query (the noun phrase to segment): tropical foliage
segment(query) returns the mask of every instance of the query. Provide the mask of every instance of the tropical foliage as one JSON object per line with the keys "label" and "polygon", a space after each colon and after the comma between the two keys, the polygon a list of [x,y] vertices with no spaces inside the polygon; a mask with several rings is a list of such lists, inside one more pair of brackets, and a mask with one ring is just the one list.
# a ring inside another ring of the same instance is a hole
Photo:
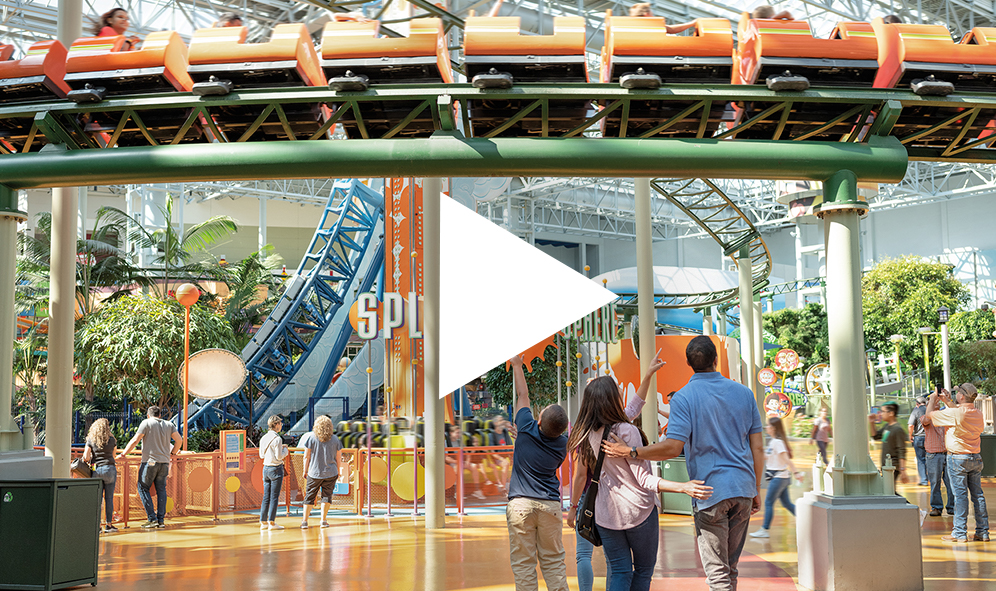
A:
{"label": "tropical foliage", "polygon": [[[824,307],[818,303],[810,303],[800,310],[787,308],[763,315],[765,330],[775,335],[778,345],[782,348],[794,349],[804,361],[799,371],[803,371],[810,366],[817,363],[825,363],[829,361],[828,324]],[[768,352],[773,355],[778,349],[773,349]]]}
{"label": "tropical foliage", "polygon": [[[126,296],[97,310],[83,321],[83,325],[77,334],[77,371],[100,391],[143,407],[152,404],[174,408],[182,392],[176,375],[183,359],[183,307],[175,301],[142,296]],[[235,338],[230,325],[220,316],[199,305],[191,306],[191,351],[209,348],[235,349]]]}
{"label": "tropical foliage", "polygon": [[[531,363],[532,373],[525,368],[531,403],[534,410],[540,409],[546,406],[557,402],[557,369],[555,364],[557,357],[557,349],[549,345],[544,352],[545,359],[536,358]],[[505,364],[501,364],[489,371],[485,379],[488,389],[492,393],[493,401],[496,406],[502,407],[514,404],[512,388],[513,375],[510,369],[506,371]],[[573,359],[576,352],[574,348],[561,354],[562,359]],[[562,380],[566,382],[570,377],[569,372],[562,369]],[[566,388],[562,386],[562,392],[566,397]],[[566,363],[567,368],[572,364]],[[572,340],[572,344],[578,341]]]}

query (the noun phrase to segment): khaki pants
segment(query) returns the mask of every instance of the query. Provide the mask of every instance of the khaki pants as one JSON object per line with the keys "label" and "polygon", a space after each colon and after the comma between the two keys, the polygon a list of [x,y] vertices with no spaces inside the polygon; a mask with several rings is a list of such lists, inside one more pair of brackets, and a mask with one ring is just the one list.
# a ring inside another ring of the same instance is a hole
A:
{"label": "khaki pants", "polygon": [[517,497],[509,501],[506,510],[510,547],[511,566],[514,575],[516,591],[538,591],[538,580],[536,572],[536,564],[538,560],[548,591],[568,591],[566,577],[565,554],[562,539],[562,512],[560,502]]}
{"label": "khaki pants", "polygon": [[724,500],[704,510],[699,510],[694,513],[694,521],[700,557],[706,574],[707,583],[711,591],[736,591],[738,580],[738,562],[746,540],[753,499],[742,497],[737,497]]}

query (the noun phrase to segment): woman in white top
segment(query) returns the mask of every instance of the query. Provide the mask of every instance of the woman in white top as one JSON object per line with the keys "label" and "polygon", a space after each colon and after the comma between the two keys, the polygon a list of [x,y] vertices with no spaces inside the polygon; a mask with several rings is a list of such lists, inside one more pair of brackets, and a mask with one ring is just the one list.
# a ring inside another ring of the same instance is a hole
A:
{"label": "woman in white top", "polygon": [[261,438],[259,446],[259,453],[263,461],[263,481],[264,487],[260,515],[260,530],[276,530],[284,528],[275,522],[284,473],[284,459],[289,453],[287,446],[283,444],[282,439],[279,433],[282,427],[282,420],[279,416],[275,415],[269,418],[267,422],[270,430]]}
{"label": "woman in white top", "polygon": [[[679,492],[701,499],[709,498],[712,489],[701,481],[678,483],[659,478],[651,472],[649,462],[643,459],[610,457],[606,455],[598,478],[599,488],[595,503],[595,522],[611,572],[607,587],[613,591],[648,591],[656,562],[659,538],[658,511],[660,491]],[[622,392],[612,376],[593,379],[585,388],[578,416],[568,440],[568,453],[575,454],[578,460],[575,468],[580,473],[573,482],[572,499],[579,499],[581,486],[596,463],[603,430],[607,428],[629,446],[647,445],[646,435],[629,420]],[[644,397],[635,397],[630,403],[629,415],[636,416],[644,403]],[[573,504],[567,515],[568,524],[574,525],[577,507]],[[651,368],[659,369],[664,364],[655,358]]]}
{"label": "woman in white top", "polygon": [[765,498],[765,512],[762,528],[750,534],[753,538],[768,538],[776,500],[781,500],[782,504],[791,514],[795,516],[795,507],[790,498],[789,486],[795,469],[792,459],[792,454],[781,419],[771,416],[766,427],[766,431],[769,437],[765,462],[766,478],[769,478]]}

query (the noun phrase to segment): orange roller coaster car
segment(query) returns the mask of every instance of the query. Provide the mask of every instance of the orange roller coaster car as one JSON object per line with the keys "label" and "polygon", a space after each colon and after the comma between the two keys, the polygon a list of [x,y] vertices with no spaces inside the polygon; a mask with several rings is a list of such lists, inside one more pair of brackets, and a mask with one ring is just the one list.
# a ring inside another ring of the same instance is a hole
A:
{"label": "orange roller coaster car", "polygon": [[149,33],[138,51],[121,51],[125,36],[79,38],[73,43],[68,52],[65,81],[74,90],[84,88],[86,84],[106,89],[106,95],[117,95],[177,91],[189,91],[193,84],[187,72],[187,49],[177,32],[171,31]]}
{"label": "orange roller coaster car", "polygon": [[368,77],[371,83],[453,83],[450,59],[442,22],[439,18],[422,18],[411,20],[409,37],[379,37],[380,22],[376,21],[334,21],[326,24],[323,31],[321,53],[323,69],[328,79],[344,75],[348,71]]}
{"label": "orange roller coaster car", "polygon": [[840,23],[827,39],[814,38],[808,22],[765,19],[751,19],[749,13],[744,13],[738,27],[738,47],[735,72],[731,82],[738,84],[763,84],[768,76],[779,75],[788,70],[795,75],[806,76],[814,86],[872,86],[878,67],[878,49],[874,31],[869,23],[853,22]]}
{"label": "orange roller coaster car", "polygon": [[[554,35],[525,35],[521,33],[519,17],[468,17],[465,23],[464,51],[466,72],[475,87],[486,89],[509,89],[513,84],[536,82],[554,82],[559,83],[588,82],[588,75],[585,58],[585,19],[578,17],[554,17]],[[589,101],[574,99],[551,99],[545,104],[514,99],[481,98],[470,102],[470,118],[474,136],[482,137],[562,134],[566,132],[580,133],[578,126],[584,122],[591,107]],[[530,111],[517,121],[509,119],[509,115],[524,108]],[[549,109],[549,120],[544,120],[540,115],[544,109]]]}
{"label": "orange roller coaster car", "polygon": [[70,89],[65,82],[67,50],[63,44],[56,40],[32,43],[23,59],[8,61],[13,52],[13,46],[8,45],[0,46],[0,86],[0,102],[7,103],[11,102],[49,98],[64,98]]}
{"label": "orange roller coaster car", "polygon": [[642,68],[648,73],[655,73],[666,83],[706,83],[725,84],[731,79],[733,43],[730,22],[726,19],[698,19],[691,36],[667,35],[666,19],[657,17],[621,17],[608,14],[605,23],[605,42],[602,59],[601,82],[618,82],[623,74]]}
{"label": "orange roller coaster car", "polygon": [[872,24],[878,43],[878,55],[879,69],[874,86],[882,88],[908,88],[913,81],[932,75],[938,80],[952,83],[958,90],[992,90],[996,85],[996,28],[973,28],[959,43],[955,43],[946,27],[938,25],[885,24],[881,19],[874,19]]}
{"label": "orange roller coaster car", "polygon": [[[323,32],[321,53],[323,68],[332,88],[338,90],[363,90],[370,84],[398,84],[453,83],[452,69],[442,21],[436,17],[411,20],[409,37],[384,37],[379,35],[381,24],[377,21],[340,20],[327,23]],[[425,108],[411,120],[407,118],[418,105],[416,101],[400,99],[379,101],[364,104],[360,119],[351,111],[343,114],[340,121],[349,137],[428,137],[435,129],[432,109]],[[341,103],[332,103],[335,109],[343,108]]]}
{"label": "orange roller coaster car", "polygon": [[[245,43],[247,27],[233,27],[202,29],[196,31],[190,45],[189,72],[199,88],[204,84],[215,85],[218,91],[206,94],[226,94],[232,90],[250,88],[324,86],[326,82],[317,54],[304,24],[281,24],[274,28],[269,43]],[[324,110],[312,104],[283,105],[278,112],[273,112],[264,105],[232,104],[214,110],[214,118],[219,128],[232,141],[239,139],[266,139],[266,136],[306,138],[320,130]]]}

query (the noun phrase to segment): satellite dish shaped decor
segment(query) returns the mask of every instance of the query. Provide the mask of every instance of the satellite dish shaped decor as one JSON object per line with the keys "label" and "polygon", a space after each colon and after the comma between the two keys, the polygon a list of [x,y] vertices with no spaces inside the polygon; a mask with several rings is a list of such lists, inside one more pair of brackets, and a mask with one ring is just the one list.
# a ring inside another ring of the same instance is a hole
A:
{"label": "satellite dish shaped decor", "polygon": [[[238,391],[245,384],[247,373],[245,364],[240,355],[224,349],[212,348],[199,351],[190,355],[189,394],[195,397],[205,399],[218,399],[226,397]],[[180,365],[178,376],[182,389],[184,363]]]}

